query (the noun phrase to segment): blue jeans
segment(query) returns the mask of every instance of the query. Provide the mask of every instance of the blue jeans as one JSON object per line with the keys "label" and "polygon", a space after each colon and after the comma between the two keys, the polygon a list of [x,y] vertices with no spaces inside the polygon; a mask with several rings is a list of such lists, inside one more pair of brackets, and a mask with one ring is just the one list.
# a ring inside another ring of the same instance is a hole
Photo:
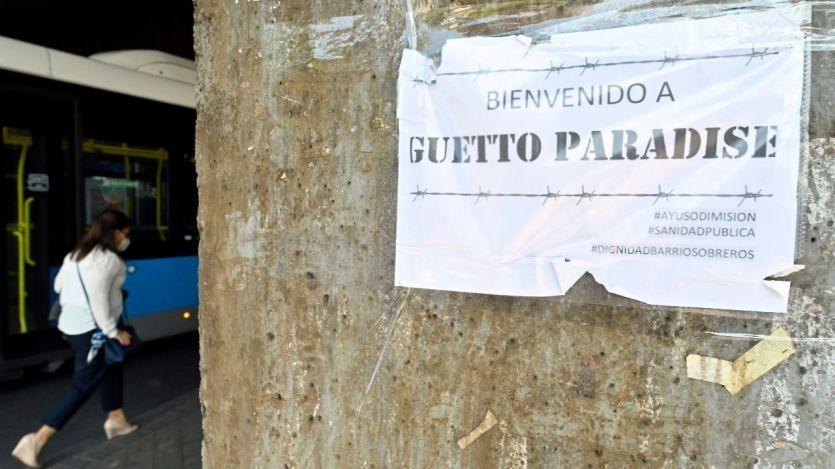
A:
{"label": "blue jeans", "polygon": [[59,431],[91,396],[100,384],[102,409],[107,412],[123,408],[123,369],[122,364],[106,366],[104,356],[104,349],[101,349],[92,362],[87,363],[87,357],[90,347],[90,340],[94,331],[78,335],[64,335],[65,340],[69,343],[75,353],[74,366],[71,387],[56,404],[52,407],[43,421],[43,423]]}

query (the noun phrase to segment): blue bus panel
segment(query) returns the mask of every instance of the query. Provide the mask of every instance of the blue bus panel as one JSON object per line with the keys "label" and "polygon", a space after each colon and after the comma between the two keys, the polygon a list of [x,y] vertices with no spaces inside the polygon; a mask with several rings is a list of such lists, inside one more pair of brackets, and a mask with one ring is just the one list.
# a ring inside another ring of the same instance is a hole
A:
{"label": "blue bus panel", "polygon": [[[129,318],[196,307],[198,303],[198,256],[186,256],[184,257],[174,257],[125,261],[128,270],[126,282],[123,287],[129,292],[125,307],[126,312]],[[58,299],[52,288],[59,266],[52,266],[50,270],[50,305]]]}
{"label": "blue bus panel", "polygon": [[126,261],[128,272],[124,287],[129,293],[125,307],[128,317],[134,317],[194,307],[198,305],[198,256],[188,256]]}

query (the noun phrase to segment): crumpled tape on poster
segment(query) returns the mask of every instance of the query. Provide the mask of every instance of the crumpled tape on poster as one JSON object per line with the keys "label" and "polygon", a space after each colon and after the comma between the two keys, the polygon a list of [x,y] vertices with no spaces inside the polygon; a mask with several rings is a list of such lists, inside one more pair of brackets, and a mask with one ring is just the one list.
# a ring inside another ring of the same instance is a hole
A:
{"label": "crumpled tape on poster", "polygon": [[558,35],[547,44],[530,45],[516,37],[447,40],[440,69],[416,50],[404,50],[399,81],[398,113],[400,120],[396,286],[522,296],[563,295],[587,270],[611,292],[652,304],[785,313],[789,283],[762,280],[794,264],[795,231],[804,49],[800,12],[783,9],[713,18]]}

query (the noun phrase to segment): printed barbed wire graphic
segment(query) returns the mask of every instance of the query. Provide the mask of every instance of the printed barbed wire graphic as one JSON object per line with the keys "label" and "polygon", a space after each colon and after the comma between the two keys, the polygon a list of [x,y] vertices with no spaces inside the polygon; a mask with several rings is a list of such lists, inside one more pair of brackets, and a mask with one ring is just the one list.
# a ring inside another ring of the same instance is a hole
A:
{"label": "printed barbed wire graphic", "polygon": [[[745,67],[749,66],[757,57],[762,61],[768,56],[775,56],[781,54],[779,50],[772,50],[768,46],[761,49],[753,47],[750,52],[740,53],[718,54],[687,56],[683,56],[679,54],[672,56],[665,53],[663,58],[657,58],[641,60],[630,60],[610,62],[591,61],[586,57],[583,64],[566,65],[564,62],[557,65],[552,61],[548,67],[526,68],[510,68],[496,69],[479,67],[479,70],[473,71],[447,72],[437,73],[434,77],[473,75],[475,80],[484,75],[502,73],[516,73],[520,72],[537,73],[547,73],[546,80],[555,74],[570,70],[581,70],[580,76],[590,70],[594,71],[600,68],[630,65],[651,64],[660,64],[659,71],[668,65],[674,66],[679,62],[687,62],[728,59],[747,58]],[[438,78],[428,79],[421,77],[416,77],[412,80],[415,86],[423,84],[429,86],[436,84]]]}
{"label": "printed barbed wire graphic", "polygon": [[550,186],[546,186],[546,192],[526,193],[496,193],[489,190],[484,190],[479,186],[478,192],[449,192],[431,191],[427,189],[421,189],[418,184],[416,191],[408,193],[414,196],[412,203],[427,196],[436,197],[475,197],[475,205],[483,199],[498,198],[539,198],[543,199],[542,205],[551,200],[562,198],[577,198],[576,206],[585,200],[591,201],[596,198],[654,198],[652,206],[662,199],[668,201],[672,198],[739,198],[740,200],[737,206],[741,206],[747,199],[755,202],[760,198],[773,196],[773,194],[763,194],[761,189],[756,192],[751,192],[746,184],[744,191],[740,193],[675,193],[673,189],[665,192],[659,184],[657,192],[647,193],[598,193],[594,190],[587,191],[583,185],[580,192],[572,193],[552,192]]}

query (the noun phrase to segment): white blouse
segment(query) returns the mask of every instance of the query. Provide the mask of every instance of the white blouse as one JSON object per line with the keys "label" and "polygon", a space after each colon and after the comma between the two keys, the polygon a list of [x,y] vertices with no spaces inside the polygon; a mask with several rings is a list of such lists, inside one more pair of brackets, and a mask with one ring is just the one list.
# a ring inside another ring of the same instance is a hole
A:
{"label": "white blouse", "polygon": [[[124,263],[115,252],[96,246],[79,264],[71,259],[71,253],[66,256],[55,280],[54,289],[60,296],[62,310],[58,323],[58,329],[65,334],[78,335],[96,329],[96,323],[108,337],[114,338],[118,332],[117,327],[118,320],[122,313],[123,303],[121,289],[126,277],[126,271]],[[76,265],[78,265],[89,299],[89,306],[80,282]],[[91,315],[90,306],[95,316],[95,323]]]}

